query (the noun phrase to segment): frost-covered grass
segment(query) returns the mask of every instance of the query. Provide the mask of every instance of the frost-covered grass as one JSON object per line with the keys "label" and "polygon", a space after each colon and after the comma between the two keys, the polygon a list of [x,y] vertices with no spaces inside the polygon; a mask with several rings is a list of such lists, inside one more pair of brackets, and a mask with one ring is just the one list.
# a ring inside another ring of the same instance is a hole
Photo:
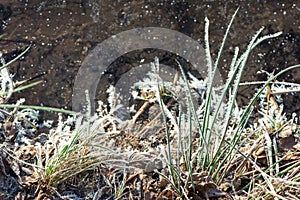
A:
{"label": "frost-covered grass", "polygon": [[[265,40],[279,36],[281,32],[260,37],[263,27],[252,37],[245,52],[241,54],[236,46],[234,56],[232,59],[230,71],[220,95],[215,91],[217,89],[213,87],[215,74],[218,69],[219,62],[222,56],[224,45],[232,23],[236,13],[235,13],[227,29],[216,60],[214,66],[211,60],[208,35],[209,22],[206,18],[205,39],[205,45],[208,67],[206,83],[207,84],[206,97],[201,99],[205,104],[197,108],[194,101],[191,86],[195,84],[188,79],[179,63],[183,80],[179,81],[184,94],[188,94],[185,100],[188,111],[179,110],[179,114],[175,116],[164,102],[162,90],[166,87],[166,83],[160,82],[160,79],[152,75],[148,85],[144,83],[147,93],[153,94],[152,99],[159,103],[164,114],[165,124],[171,123],[173,129],[177,135],[177,145],[174,144],[169,126],[166,126],[165,132],[167,140],[166,156],[165,160],[168,167],[169,175],[167,176],[159,172],[158,173],[168,180],[175,192],[180,196],[188,199],[190,190],[199,194],[198,181],[196,177],[200,172],[207,172],[206,176],[211,178],[218,186],[228,180],[228,176],[236,171],[232,169],[236,164],[237,158],[249,163],[253,166],[253,170],[259,172],[266,184],[267,190],[272,191],[273,196],[276,193],[270,179],[264,170],[259,167],[247,152],[240,151],[251,138],[251,133],[248,138],[244,136],[247,131],[248,121],[253,111],[254,105],[257,101],[265,96],[264,92],[269,90],[274,91],[279,88],[273,82],[279,76],[287,71],[300,67],[299,65],[290,67],[269,78],[257,92],[249,103],[245,108],[239,108],[236,104],[236,98],[242,75],[247,63],[248,58],[253,48]],[[268,131],[273,126],[273,131],[277,130],[284,123],[288,123],[283,118],[282,112],[271,103],[270,99],[265,99],[260,101],[262,108],[269,108],[265,110],[258,129],[263,127]],[[279,174],[278,161],[276,145],[270,139],[267,135],[269,133],[264,133],[268,150],[268,172],[273,172],[275,165]],[[298,84],[295,89],[291,89],[291,84],[289,89],[285,89],[285,92],[296,92],[300,89]],[[168,89],[169,93],[176,95],[176,90],[169,85]],[[195,139],[192,131],[196,131],[200,134],[199,138]],[[152,82],[159,83],[154,86]],[[219,191],[212,187],[215,192]],[[270,88],[270,83],[272,86],[272,90]],[[274,92],[273,95],[278,94]],[[274,122],[277,120],[281,122]],[[213,194],[206,194],[209,196]]]}
{"label": "frost-covered grass", "polygon": [[[276,81],[279,76],[292,69],[300,68],[298,64],[285,69],[275,75],[271,75],[257,91],[247,106],[242,108],[235,104],[241,82],[241,78],[249,56],[252,50],[263,41],[276,37],[282,33],[277,33],[260,37],[263,27],[256,32],[242,54],[236,46],[226,82],[221,88],[215,88],[213,84],[230,28],[236,15],[236,10],[228,26],[216,60],[212,63],[209,45],[209,20],[205,19],[205,47],[208,70],[206,80],[199,80],[189,73],[185,73],[182,64],[177,62],[179,70],[174,76],[174,82],[164,82],[159,75],[159,62],[157,58],[152,64],[151,70],[144,79],[134,85],[131,94],[134,99],[143,103],[141,107],[133,110],[133,119],[125,123],[114,115],[122,105],[116,105],[114,87],[109,88],[109,106],[99,102],[99,108],[93,117],[89,111],[84,115],[54,108],[37,107],[22,105],[25,101],[20,101],[15,105],[4,104],[15,90],[12,78],[6,68],[9,65],[2,60],[1,79],[2,114],[0,151],[9,156],[8,162],[15,171],[21,185],[36,187],[35,193],[54,191],[58,198],[75,198],[83,194],[60,194],[60,187],[67,188],[71,185],[86,191],[82,192],[88,198],[136,199],[154,191],[154,198],[217,198],[244,197],[252,199],[262,198],[267,199],[293,199],[299,198],[300,132],[296,114],[292,114],[292,119],[287,119],[280,104],[280,94],[291,92],[299,92],[300,86],[296,84]],[[161,130],[145,138],[138,138],[142,131],[134,126],[140,125],[137,121],[149,121],[140,116],[151,106],[157,104],[160,109],[158,123]],[[70,115],[66,120],[59,115],[58,123],[54,128],[48,120],[38,124],[37,110],[49,110]],[[249,118],[253,113],[254,105],[260,103],[260,116],[255,123],[249,123]],[[143,182],[144,176],[157,184],[153,189]],[[36,135],[38,128],[48,127],[50,131],[46,134]],[[7,129],[8,124],[13,127],[14,133]],[[157,139],[162,133],[164,140]],[[147,146],[146,141],[152,144]]]}

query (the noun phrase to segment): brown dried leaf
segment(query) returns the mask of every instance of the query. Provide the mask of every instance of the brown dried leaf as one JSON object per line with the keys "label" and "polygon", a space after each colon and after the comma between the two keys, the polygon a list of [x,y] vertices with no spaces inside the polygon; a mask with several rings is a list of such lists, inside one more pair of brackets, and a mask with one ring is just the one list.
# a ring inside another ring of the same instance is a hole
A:
{"label": "brown dried leaf", "polygon": [[300,151],[300,143],[298,143],[293,146],[296,150]]}
{"label": "brown dried leaf", "polygon": [[265,151],[265,146],[262,146],[258,147],[258,148],[255,152],[256,157],[257,156],[262,155]]}
{"label": "brown dried leaf", "polygon": [[162,191],[160,193],[157,198],[158,199],[162,199],[160,200],[167,199],[175,199],[179,197],[177,193],[173,190],[169,188],[167,188]]}
{"label": "brown dried leaf", "polygon": [[279,136],[285,138],[283,137],[288,137],[292,135],[293,133],[292,126],[290,125],[288,125],[284,127],[283,128],[279,133]]}
{"label": "brown dried leaf", "polygon": [[211,198],[215,198],[222,197],[226,196],[227,194],[221,191],[213,181],[211,177],[209,176],[207,172],[203,172],[201,173],[195,173],[192,175],[195,186],[196,192],[197,193],[203,198],[207,198],[207,197]]}
{"label": "brown dried leaf", "polygon": [[299,160],[300,158],[300,152],[296,152],[292,154],[286,156],[286,160]]}
{"label": "brown dried leaf", "polygon": [[37,153],[35,147],[32,145],[28,145],[30,146],[24,146],[19,149],[15,154],[18,158],[24,161],[27,161],[33,158],[36,154]]}

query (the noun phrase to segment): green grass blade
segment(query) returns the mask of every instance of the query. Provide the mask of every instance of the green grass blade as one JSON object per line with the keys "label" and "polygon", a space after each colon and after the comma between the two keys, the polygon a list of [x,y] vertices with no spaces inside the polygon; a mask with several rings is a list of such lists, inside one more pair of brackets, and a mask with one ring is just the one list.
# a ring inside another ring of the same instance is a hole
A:
{"label": "green grass blade", "polygon": [[57,108],[43,106],[39,106],[23,105],[6,104],[0,104],[0,108],[12,108],[29,109],[40,110],[54,112],[63,113],[72,115],[76,114],[76,112],[69,110],[68,110]]}
{"label": "green grass blade", "polygon": [[[31,83],[27,85],[18,87],[12,90],[12,93],[18,92],[24,90],[35,86],[42,83],[44,81],[37,81],[32,83]],[[9,94],[7,93],[9,92],[2,92],[1,94],[0,92],[0,96],[5,95]]]}
{"label": "green grass blade", "polygon": [[10,61],[6,63],[2,66],[0,67],[0,71],[5,68],[7,67],[14,62],[20,58],[26,53],[27,53],[27,52],[31,47],[31,45],[29,45],[23,52]]}

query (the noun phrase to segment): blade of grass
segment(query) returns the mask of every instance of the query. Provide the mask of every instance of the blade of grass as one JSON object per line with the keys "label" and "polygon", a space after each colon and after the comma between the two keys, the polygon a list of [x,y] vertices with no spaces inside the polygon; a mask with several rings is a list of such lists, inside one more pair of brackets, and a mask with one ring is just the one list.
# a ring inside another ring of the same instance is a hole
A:
{"label": "blade of grass", "polygon": [[43,106],[39,106],[23,105],[6,104],[0,104],[0,108],[14,108],[27,109],[27,108],[29,109],[40,110],[54,112],[63,113],[72,115],[76,114],[76,112],[68,110],[57,108]]}
{"label": "blade of grass", "polygon": [[9,66],[11,64],[20,58],[24,55],[26,54],[24,53],[28,53],[27,52],[31,47],[31,45],[29,45],[25,50],[13,59],[10,61],[4,64],[4,65],[0,67],[0,71],[5,68]]}
{"label": "blade of grass", "polygon": [[[195,122],[197,126],[200,133],[201,141],[199,147],[200,148],[196,151],[199,152],[198,158],[199,157],[203,158],[202,157],[202,153],[208,154],[209,152],[209,146],[206,140],[205,135],[202,131],[202,126],[198,118],[196,111],[196,107],[194,102],[192,98],[192,94],[191,89],[186,76],[184,72],[183,68],[179,62],[177,60],[177,63],[181,71],[181,74],[184,79],[184,81],[187,93],[189,109],[191,110],[191,116],[190,116]],[[203,163],[207,162],[205,160],[206,156],[207,157],[205,154]],[[197,168],[200,166],[198,162],[197,164]]]}
{"label": "blade of grass", "polygon": [[[257,45],[257,39],[261,42],[269,38],[270,38],[274,37],[278,35],[277,33],[272,35],[265,36],[258,39],[259,34],[263,31],[263,26],[254,36],[251,40],[249,44],[245,53],[241,55],[237,63],[239,66],[239,71],[236,77],[234,85],[233,94],[230,98],[235,99],[237,95],[238,89],[239,84],[241,80],[242,74],[246,65],[249,55],[254,47],[254,45]],[[243,114],[236,130],[233,136],[233,144],[236,145],[240,137],[241,131],[246,124],[250,115],[252,111],[249,106],[247,110],[246,108]],[[232,100],[230,105],[229,106],[229,110],[227,110],[227,118],[225,121],[225,128],[223,128],[222,139],[223,140],[225,136],[228,129],[230,116],[231,116],[234,105],[234,100]],[[223,160],[222,164],[217,168],[216,172],[213,177],[216,177],[222,165],[232,154],[233,148],[231,147],[230,151],[226,152],[227,154],[224,159],[220,155],[218,158],[217,157],[213,163],[218,163],[218,160],[222,158]],[[226,147],[223,151],[222,156],[225,155],[225,150],[227,151]],[[217,155],[220,150],[222,145],[220,145],[220,147],[216,154]],[[256,101],[256,100],[250,104],[248,104],[252,106]],[[257,95],[255,99],[259,98],[258,97]]]}
{"label": "blade of grass", "polygon": [[[231,155],[233,150],[237,150],[236,145],[238,141],[241,134],[238,134],[239,132],[242,133],[242,131],[246,123],[247,122],[252,111],[252,108],[259,97],[263,92],[266,86],[270,84],[270,83],[281,75],[288,71],[298,68],[300,68],[300,65],[293,65],[281,71],[272,77],[268,79],[268,80],[265,84],[254,96],[250,102],[245,109],[241,117],[241,123],[239,123],[235,134],[237,136],[233,142],[229,142],[225,140],[225,141],[229,146],[230,144],[231,149],[224,158],[220,157],[218,160],[222,160],[220,159],[222,158],[223,161],[228,159],[229,155]],[[219,167],[216,171],[213,176],[213,178],[217,178],[218,174],[217,172],[219,172],[221,168],[222,167]],[[226,168],[230,167],[229,166],[229,162],[227,166]],[[224,164],[223,162],[220,166],[223,166]]]}
{"label": "blade of grass", "polygon": [[[210,123],[211,107],[213,85],[216,73],[218,69],[218,65],[220,61],[221,57],[229,32],[230,29],[234,19],[239,9],[236,9],[236,10],[227,28],[224,36],[222,42],[220,49],[218,53],[218,56],[215,63],[213,73],[212,70],[212,66],[210,53],[209,42],[209,22],[207,18],[205,20],[205,45],[206,59],[208,67],[208,71],[209,83],[208,87],[209,87],[205,104],[204,118],[203,121],[202,132],[206,141],[210,141],[214,123],[218,114],[226,91],[223,91],[224,94],[221,97],[219,101],[219,105],[217,106],[217,110],[214,111],[214,116],[212,119],[212,123]],[[207,164],[205,163],[208,162],[209,166],[211,163],[209,154],[206,155],[209,155],[204,158],[208,161],[206,161],[202,163],[202,168],[204,169]],[[209,146],[208,148],[210,150],[211,150]]]}
{"label": "blade of grass", "polygon": [[[215,62],[214,69],[212,76],[211,83],[209,86],[208,94],[209,98],[214,87],[212,83],[214,82],[215,76],[218,69],[218,66],[221,59],[227,38],[232,25],[239,8],[237,8],[230,21],[227,28],[220,47],[217,58]],[[217,109],[214,113],[213,121],[211,124],[213,125],[216,119],[216,117],[219,112],[219,110],[221,106],[221,104],[225,96],[227,90],[227,86],[223,91],[223,95],[221,97],[219,101],[219,106],[218,104]],[[205,31],[205,40],[206,46],[209,48],[205,51],[210,55],[207,57],[207,59],[211,59],[209,47],[209,41],[208,37],[209,33],[208,26],[207,29]],[[231,67],[233,67],[236,61],[236,59],[238,54],[238,50],[236,47],[235,52],[235,54],[233,60],[231,64]],[[235,73],[233,73],[232,76],[233,79]],[[210,127],[210,130],[212,130],[212,127]],[[210,60],[207,60],[207,61],[208,62]],[[211,65],[210,68],[212,67]]]}
{"label": "blade of grass", "polygon": [[[44,81],[38,81],[31,83],[27,85],[18,87],[12,90],[12,93],[19,92],[19,91],[27,89],[35,86],[42,83]],[[1,94],[0,92],[0,96],[5,95],[9,94],[7,93],[9,92],[2,92]]]}

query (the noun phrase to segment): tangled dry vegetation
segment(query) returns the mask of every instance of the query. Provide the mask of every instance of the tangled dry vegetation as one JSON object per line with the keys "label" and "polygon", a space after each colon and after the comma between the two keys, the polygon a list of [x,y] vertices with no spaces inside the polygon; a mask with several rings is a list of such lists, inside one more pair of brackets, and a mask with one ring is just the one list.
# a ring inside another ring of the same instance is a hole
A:
{"label": "tangled dry vegetation", "polygon": [[[25,106],[22,99],[15,105],[5,104],[12,92],[18,89],[7,69],[7,65],[3,60],[1,71],[1,92],[2,102],[1,116],[0,199],[299,199],[300,159],[300,127],[298,122],[299,116],[293,113],[291,118],[287,118],[283,111],[282,103],[278,97],[283,93],[299,92],[300,85],[274,80],[280,75],[289,70],[300,67],[295,65],[269,78],[245,108],[239,108],[235,102],[240,81],[248,56],[252,49],[262,41],[279,35],[275,34],[258,38],[262,29],[255,34],[246,51],[239,56],[238,48],[236,49],[228,79],[222,88],[215,88],[211,85],[232,20],[225,35],[215,66],[209,66],[209,76],[204,80],[198,80],[192,74],[186,74],[178,61],[178,73],[172,83],[163,82],[159,76],[159,62],[155,60],[147,77],[133,87],[132,96],[134,100],[131,120],[124,122],[115,116],[123,106],[117,102],[117,95],[112,86],[109,90],[109,106],[100,102],[96,113],[60,115],[57,123],[40,119],[37,110],[43,108]],[[206,51],[208,60],[210,59],[208,37],[208,20],[206,20]],[[254,112],[259,114],[253,122],[248,119]],[[259,103],[259,110],[254,110],[254,103]]]}

